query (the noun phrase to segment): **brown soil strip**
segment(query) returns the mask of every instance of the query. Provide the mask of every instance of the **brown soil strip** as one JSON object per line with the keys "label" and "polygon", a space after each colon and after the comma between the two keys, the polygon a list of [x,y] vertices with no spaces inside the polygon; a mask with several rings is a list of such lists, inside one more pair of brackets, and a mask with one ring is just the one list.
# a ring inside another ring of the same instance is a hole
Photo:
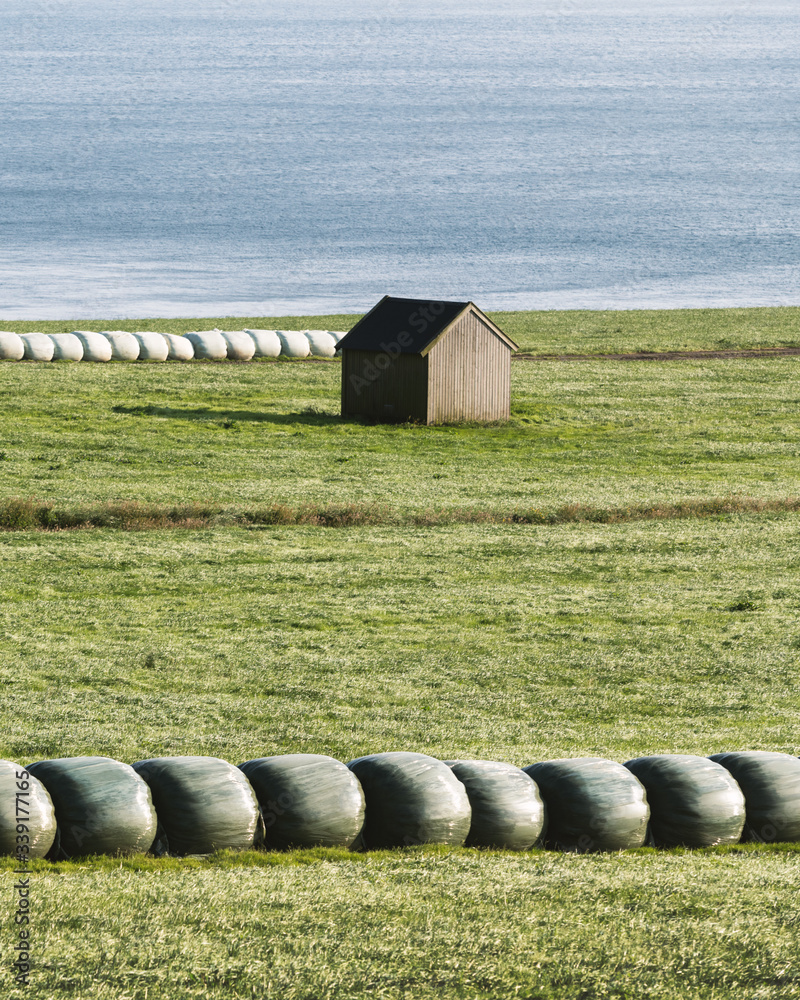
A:
{"label": "brown soil strip", "polygon": [[677,351],[585,354],[547,354],[517,353],[511,356],[516,360],[527,360],[544,361],[548,360],[569,361],[575,360],[622,361],[654,361],[759,358],[793,356],[800,355],[800,347],[777,347],[767,348],[719,350],[693,350]]}

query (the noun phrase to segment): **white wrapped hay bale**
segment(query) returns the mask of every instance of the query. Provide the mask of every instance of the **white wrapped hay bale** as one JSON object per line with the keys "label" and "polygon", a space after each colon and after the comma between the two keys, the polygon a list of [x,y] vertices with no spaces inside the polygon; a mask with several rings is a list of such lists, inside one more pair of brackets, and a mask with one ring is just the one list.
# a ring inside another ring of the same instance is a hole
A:
{"label": "white wrapped hay bale", "polygon": [[336,344],[346,335],[347,331],[328,331],[324,331],[333,338]]}
{"label": "white wrapped hay bale", "polygon": [[291,754],[253,759],[239,765],[256,792],[264,823],[266,844],[270,849],[308,848],[318,846],[349,848],[354,844],[363,827],[365,812],[365,798],[358,779],[346,765],[326,755],[306,754]]}
{"label": "white wrapped hay bale", "polygon": [[308,340],[303,332],[297,331],[275,331],[281,343],[281,356],[285,357],[300,358],[306,357],[311,353],[311,348]]}
{"label": "white wrapped hay bale", "polygon": [[221,332],[217,329],[209,331],[196,331],[187,333],[186,337],[192,344],[196,358],[200,360],[223,360],[227,358],[227,344]]}
{"label": "white wrapped hay bale", "polygon": [[110,343],[104,335],[96,332],[75,330],[73,333],[79,340],[83,348],[83,360],[91,362],[107,362],[111,360],[112,356],[112,348]]}
{"label": "white wrapped hay bale", "polygon": [[255,352],[255,345],[251,337],[244,331],[221,331],[221,335],[225,341],[228,360],[247,361],[251,360]]}
{"label": "white wrapped hay bale", "polygon": [[[34,858],[43,858],[49,853],[57,838],[57,821],[51,797],[43,784],[26,769],[11,761],[0,760],[0,855]],[[18,814],[27,831],[18,831]]]}
{"label": "white wrapped hay bale", "polygon": [[36,332],[19,335],[24,345],[24,358],[27,360],[42,361],[52,361],[54,354],[54,345],[52,340],[47,334]]}
{"label": "white wrapped hay bale", "polygon": [[186,336],[171,334],[162,334],[168,346],[168,360],[184,361],[191,360],[195,357],[194,349],[191,343]]}
{"label": "white wrapped hay bale", "polygon": [[484,760],[445,761],[465,787],[472,811],[471,824],[465,846],[525,851],[533,847],[542,835],[545,822],[545,808],[537,787],[532,778],[519,768],[506,763]]}
{"label": "white wrapped hay bale", "polygon": [[336,352],[336,346],[337,342],[333,336],[326,331],[316,330],[306,330],[304,333],[309,343],[310,353],[315,356],[328,357],[334,357]]}
{"label": "white wrapped hay bale", "polygon": [[800,759],[788,754],[766,751],[744,751],[715,754],[709,758],[727,769],[739,785],[744,795],[746,812],[745,840],[761,842],[800,842]]}
{"label": "white wrapped hay bale", "polygon": [[400,751],[370,755],[350,761],[347,765],[360,781],[366,800],[366,818],[361,843],[368,849],[389,848],[431,843],[459,846],[463,845],[469,832],[471,821],[471,808],[465,788],[445,763],[424,754]]}
{"label": "white wrapped hay bale", "polygon": [[29,765],[28,770],[45,785],[53,802],[60,835],[60,857],[94,854],[129,854],[148,851],[153,843],[157,828],[156,815],[148,786],[129,765],[106,757],[92,756],[47,760]]}
{"label": "white wrapped hay bale", "polygon": [[644,786],[623,764],[599,758],[588,757],[547,761],[529,766],[523,769],[537,784],[547,810],[546,844],[559,850],[575,852],[614,851],[643,846],[646,840],[649,812]]}
{"label": "white wrapped hay bale", "polygon": [[140,348],[139,342],[132,333],[125,331],[102,331],[103,336],[106,338],[111,346],[111,360],[118,361],[134,361],[139,358]]}
{"label": "white wrapped hay bale", "polygon": [[78,337],[71,333],[48,334],[54,346],[53,361],[81,361],[83,357],[83,347]]}
{"label": "white wrapped hay bale", "polygon": [[25,346],[20,336],[13,332],[5,331],[0,331],[0,360],[22,360],[25,354]]}
{"label": "white wrapped hay bale", "polygon": [[281,352],[281,342],[276,331],[272,330],[251,330],[249,329],[244,331],[252,340],[254,344],[254,357],[278,357]]}
{"label": "white wrapped hay bale", "polygon": [[740,787],[725,768],[707,758],[692,755],[666,754],[643,757],[628,761],[625,765],[645,787],[650,813],[650,834],[654,845],[665,847],[682,846],[697,848],[739,843],[745,820],[745,801]]}
{"label": "white wrapped hay bale", "polygon": [[157,332],[142,331],[133,334],[139,345],[139,360],[163,362],[167,360],[169,351],[166,340],[162,334]]}
{"label": "white wrapped hay bale", "polygon": [[158,817],[160,830],[158,851],[176,855],[207,854],[227,848],[244,850],[254,847],[259,826],[259,809],[255,793],[243,772],[220,758],[201,756],[156,758],[137,762],[132,767],[150,786]]}

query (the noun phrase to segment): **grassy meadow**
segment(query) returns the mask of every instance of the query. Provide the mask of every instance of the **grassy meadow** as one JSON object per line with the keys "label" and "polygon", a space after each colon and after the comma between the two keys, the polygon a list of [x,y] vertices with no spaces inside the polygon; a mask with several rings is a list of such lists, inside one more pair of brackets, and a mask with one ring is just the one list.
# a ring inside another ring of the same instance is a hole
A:
{"label": "grassy meadow", "polygon": [[[339,363],[0,365],[0,511],[37,503],[80,520],[112,504],[203,505],[213,513],[195,527],[0,531],[0,757],[26,763],[47,757],[102,753],[126,761],[167,754],[211,754],[234,762],[266,754],[315,751],[342,759],[393,748],[525,763],[562,756],[599,755],[621,761],[649,753],[768,749],[800,754],[800,521],[788,502],[800,494],[799,357],[657,362],[521,361],[512,366],[512,420],[503,426],[377,426],[338,419]],[[438,998],[767,1000],[800,997],[800,845],[745,845],[732,849],[573,855],[417,848],[360,855],[337,851],[222,854],[207,859],[93,858],[34,865],[32,922],[35,967],[30,988],[13,987],[12,865],[0,864],[8,909],[0,936],[0,990],[10,998],[120,1000],[269,997],[291,1000]],[[494,318],[530,352],[553,353],[794,345],[799,309],[506,315]],[[371,523],[338,527],[260,522],[256,514],[277,505],[371,510]],[[706,516],[600,523],[599,513],[704,500]],[[567,523],[511,523],[513,512],[555,512],[576,503],[599,514]],[[228,320],[85,323],[86,328],[184,329],[238,325]],[[348,328],[345,316],[238,321],[239,326]],[[55,328],[56,324],[17,324],[6,328]],[[477,523],[455,523],[466,510]]]}

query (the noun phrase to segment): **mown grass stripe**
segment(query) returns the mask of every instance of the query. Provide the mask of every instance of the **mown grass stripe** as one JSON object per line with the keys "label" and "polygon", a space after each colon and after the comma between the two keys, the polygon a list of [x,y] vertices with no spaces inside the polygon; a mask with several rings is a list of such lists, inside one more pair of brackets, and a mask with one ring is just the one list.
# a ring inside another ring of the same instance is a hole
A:
{"label": "mown grass stripe", "polygon": [[574,523],[612,524],[632,521],[701,518],[740,514],[797,513],[800,509],[800,497],[769,499],[741,496],[730,496],[617,507],[607,507],[576,503],[550,508],[518,508],[506,510],[479,507],[403,510],[388,505],[363,503],[325,505],[311,503],[296,505],[277,503],[260,507],[236,508],[196,503],[169,505],[142,503],[135,501],[61,506],[54,502],[23,498],[0,499],[0,531],[30,530],[56,531],[73,529],[112,528],[127,530],[148,530],[170,528],[198,529],[218,526],[298,525],[334,528],[361,526],[437,526],[493,523],[547,525]]}

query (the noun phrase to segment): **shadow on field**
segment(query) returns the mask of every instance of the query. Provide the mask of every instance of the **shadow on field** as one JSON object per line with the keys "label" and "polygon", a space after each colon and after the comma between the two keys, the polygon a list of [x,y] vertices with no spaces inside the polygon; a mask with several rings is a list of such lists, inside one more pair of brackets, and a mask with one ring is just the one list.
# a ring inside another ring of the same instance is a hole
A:
{"label": "shadow on field", "polygon": [[315,426],[324,426],[341,423],[341,417],[337,414],[332,414],[311,408],[293,413],[276,413],[233,410],[216,410],[208,408],[177,408],[148,404],[135,406],[114,405],[111,412],[136,416],[151,416],[205,422],[222,422],[224,426],[230,426],[237,422],[260,422],[285,425],[304,424]]}

